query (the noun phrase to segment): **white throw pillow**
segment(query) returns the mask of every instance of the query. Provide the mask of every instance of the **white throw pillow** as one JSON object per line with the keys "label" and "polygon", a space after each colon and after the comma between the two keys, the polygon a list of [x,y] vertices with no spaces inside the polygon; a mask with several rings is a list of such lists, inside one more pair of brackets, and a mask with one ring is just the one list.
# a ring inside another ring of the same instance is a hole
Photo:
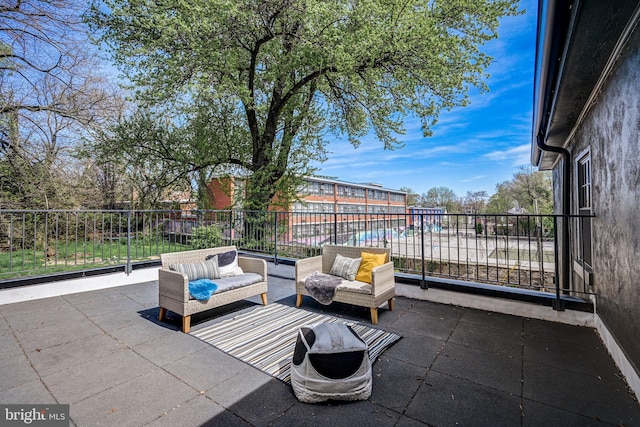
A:
{"label": "white throw pillow", "polygon": [[227,277],[242,275],[243,271],[238,264],[238,260],[237,251],[232,251],[232,254],[230,253],[219,254],[225,259],[225,263],[219,267],[220,274],[222,278]]}

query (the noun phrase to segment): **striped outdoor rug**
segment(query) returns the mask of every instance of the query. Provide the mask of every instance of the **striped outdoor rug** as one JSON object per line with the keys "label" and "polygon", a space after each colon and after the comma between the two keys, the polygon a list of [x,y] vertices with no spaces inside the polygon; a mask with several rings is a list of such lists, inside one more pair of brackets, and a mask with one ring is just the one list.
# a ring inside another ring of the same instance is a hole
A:
{"label": "striped outdoor rug", "polygon": [[261,306],[251,311],[189,333],[194,336],[247,363],[285,382],[290,384],[290,366],[299,327],[321,322],[338,322],[350,325],[368,345],[370,359],[372,364],[382,352],[401,338],[399,335],[346,320],[279,304],[273,303],[266,306]]}

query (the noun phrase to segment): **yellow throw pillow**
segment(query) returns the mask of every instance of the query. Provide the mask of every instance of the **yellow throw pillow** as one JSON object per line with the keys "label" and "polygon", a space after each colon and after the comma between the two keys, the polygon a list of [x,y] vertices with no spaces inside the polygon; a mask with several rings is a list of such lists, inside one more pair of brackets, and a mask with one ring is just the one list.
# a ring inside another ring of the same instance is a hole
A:
{"label": "yellow throw pillow", "polygon": [[385,263],[387,255],[385,253],[379,254],[375,254],[364,252],[362,252],[361,255],[362,260],[360,266],[356,275],[355,280],[368,283],[372,283],[372,272],[373,268],[383,265]]}

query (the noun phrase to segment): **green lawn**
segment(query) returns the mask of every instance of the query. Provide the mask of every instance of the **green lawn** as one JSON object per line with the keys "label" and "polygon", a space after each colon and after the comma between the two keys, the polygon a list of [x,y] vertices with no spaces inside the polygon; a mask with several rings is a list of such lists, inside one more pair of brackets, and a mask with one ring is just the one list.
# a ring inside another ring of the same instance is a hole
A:
{"label": "green lawn", "polygon": [[48,257],[44,249],[34,249],[17,250],[0,252],[0,280],[82,270],[126,264],[130,250],[132,262],[157,259],[161,253],[182,251],[190,249],[188,246],[173,242],[144,240],[146,239],[132,240],[129,248],[125,239],[110,242],[50,243]]}

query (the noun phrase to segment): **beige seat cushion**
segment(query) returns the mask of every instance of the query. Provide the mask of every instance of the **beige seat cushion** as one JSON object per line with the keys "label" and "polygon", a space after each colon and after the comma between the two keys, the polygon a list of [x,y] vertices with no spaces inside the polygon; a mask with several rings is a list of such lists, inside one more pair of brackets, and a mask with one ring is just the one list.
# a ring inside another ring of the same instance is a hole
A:
{"label": "beige seat cushion", "polygon": [[348,291],[358,293],[372,295],[372,286],[371,284],[358,281],[351,281],[343,280],[341,284],[337,288],[338,291]]}

